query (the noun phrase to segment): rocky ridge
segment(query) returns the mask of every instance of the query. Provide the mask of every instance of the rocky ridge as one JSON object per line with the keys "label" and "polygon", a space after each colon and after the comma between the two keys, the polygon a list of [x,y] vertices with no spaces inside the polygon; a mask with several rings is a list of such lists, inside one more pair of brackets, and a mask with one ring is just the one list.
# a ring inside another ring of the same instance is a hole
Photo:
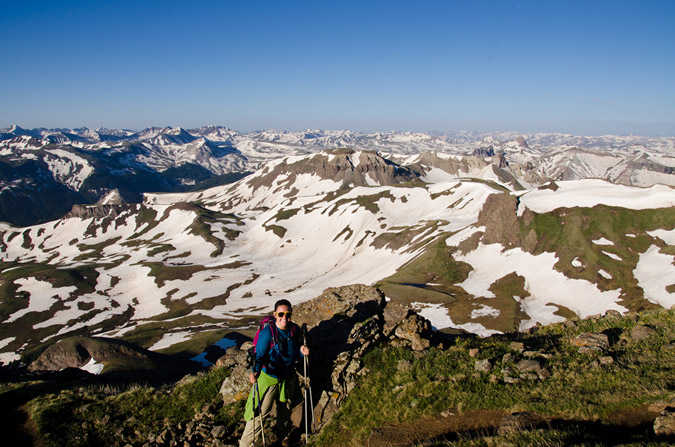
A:
{"label": "rocky ridge", "polygon": [[[353,285],[327,289],[321,296],[294,307],[294,321],[301,325],[306,323],[308,330],[308,343],[312,351],[310,355],[312,392],[315,405],[314,416],[318,430],[328,423],[346,397],[355,387],[359,377],[368,372],[362,365],[362,356],[375,346],[386,343],[396,346],[406,346],[415,351],[422,351],[432,345],[441,345],[448,340],[441,334],[432,332],[430,322],[413,311],[399,304],[387,303],[382,292],[375,288],[363,285]],[[233,367],[231,375],[223,382],[221,394],[226,404],[246,399],[250,386],[248,379],[250,369],[246,363],[246,351],[250,345],[245,344],[238,348],[230,348],[227,354],[217,362],[218,367]]]}

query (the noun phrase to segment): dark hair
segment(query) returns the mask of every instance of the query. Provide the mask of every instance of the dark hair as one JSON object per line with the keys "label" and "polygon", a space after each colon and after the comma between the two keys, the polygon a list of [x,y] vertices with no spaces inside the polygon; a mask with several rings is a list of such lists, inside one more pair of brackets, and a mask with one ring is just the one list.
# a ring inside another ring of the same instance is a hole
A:
{"label": "dark hair", "polygon": [[288,310],[292,309],[292,305],[291,304],[288,300],[284,299],[280,299],[282,300],[278,300],[275,304],[274,309],[275,313],[279,306],[286,306],[290,309]]}

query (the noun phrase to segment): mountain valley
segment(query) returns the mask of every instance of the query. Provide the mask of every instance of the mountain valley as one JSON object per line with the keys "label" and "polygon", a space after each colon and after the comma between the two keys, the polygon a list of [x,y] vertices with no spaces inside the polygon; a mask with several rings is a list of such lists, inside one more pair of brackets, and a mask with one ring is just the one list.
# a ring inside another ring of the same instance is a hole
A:
{"label": "mountain valley", "polygon": [[[418,134],[357,135],[349,132],[304,133],[268,132],[244,135],[221,128],[203,128],[199,131],[151,129],[132,136],[120,131],[49,134],[47,146],[37,149],[17,146],[46,136],[34,130],[2,142],[4,149],[27,159],[29,151],[51,157],[55,151],[72,161],[74,153],[92,145],[101,153],[118,154],[123,169],[180,168],[180,159],[222,175],[256,171],[233,183],[190,192],[155,192],[103,187],[97,204],[78,204],[60,219],[27,226],[0,225],[0,318],[0,355],[3,362],[31,358],[56,341],[74,335],[113,337],[133,342],[155,351],[186,343],[196,334],[246,327],[282,296],[297,304],[317,296],[326,288],[358,283],[378,285],[389,299],[414,307],[440,331],[466,331],[482,335],[512,331],[615,310],[625,312],[675,305],[675,197],[671,139],[647,140],[617,137],[582,141],[563,136],[514,137],[502,144],[494,137],[440,137]],[[86,163],[72,163],[78,176],[61,176],[66,185],[83,185],[93,177]],[[121,151],[120,141],[144,137],[146,158]],[[585,142],[590,147],[544,150],[532,141]],[[197,142],[201,134],[203,152],[177,148]],[[67,144],[67,157],[55,149],[53,144]],[[317,144],[334,145],[338,149],[321,149]],[[447,151],[425,152],[433,146]],[[150,152],[148,144],[163,148]],[[208,138],[221,139],[215,147]],[[341,148],[350,141],[356,148]]]}

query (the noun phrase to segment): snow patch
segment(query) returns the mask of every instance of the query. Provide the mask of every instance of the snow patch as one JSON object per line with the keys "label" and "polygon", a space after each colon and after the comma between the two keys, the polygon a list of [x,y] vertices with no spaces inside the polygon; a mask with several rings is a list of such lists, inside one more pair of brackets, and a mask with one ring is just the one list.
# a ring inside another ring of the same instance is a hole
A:
{"label": "snow patch", "polygon": [[454,323],[449,315],[446,307],[442,304],[433,304],[416,302],[411,304],[411,307],[417,311],[419,315],[429,320],[434,328],[438,330],[448,328],[454,328],[464,330],[468,332],[473,333],[482,337],[487,337],[494,334],[498,334],[502,332],[486,329],[483,325],[476,323],[468,323],[459,325]]}
{"label": "snow patch", "polygon": [[639,258],[638,263],[634,271],[634,275],[637,280],[639,285],[644,291],[645,298],[653,303],[658,304],[667,309],[671,308],[675,303],[675,293],[669,293],[666,288],[675,284],[675,256],[660,253],[659,247],[652,245],[646,252],[641,254]]}
{"label": "snow patch", "polygon": [[148,349],[154,351],[160,350],[185,341],[189,339],[193,333],[190,331],[184,331],[180,332],[176,332],[164,334],[161,339]]}
{"label": "snow patch", "polygon": [[104,368],[104,364],[100,363],[99,363],[92,357],[91,357],[88,363],[80,368],[80,369],[88,372],[95,375],[99,375],[103,370]]}
{"label": "snow patch", "polygon": [[601,276],[607,279],[611,279],[613,278],[611,274],[610,274],[604,270],[600,269],[598,272]]}
{"label": "snow patch", "polygon": [[[582,280],[568,278],[553,267],[558,260],[555,253],[543,253],[536,256],[516,248],[504,251],[504,247],[498,244],[481,245],[477,249],[465,255],[458,255],[456,260],[467,262],[474,267],[466,280],[458,285],[471,294],[477,297],[495,297],[489,288],[495,281],[514,272],[525,278],[525,289],[531,294],[520,302],[523,309],[532,319],[521,323],[521,329],[526,329],[538,323],[547,324],[565,321],[563,317],[554,314],[558,309],[557,305],[564,306],[583,318],[613,309],[623,313],[628,310],[619,304],[620,291],[600,291],[595,284]],[[586,297],[582,301],[577,297]]]}
{"label": "snow patch", "polygon": [[646,232],[650,235],[656,238],[663,240],[666,244],[671,245],[675,245],[675,229],[671,230],[666,230],[660,229],[657,230]]}
{"label": "snow patch", "polygon": [[597,245],[610,246],[614,245],[614,242],[605,238],[603,238],[596,240],[592,241],[593,243]]}
{"label": "snow patch", "polygon": [[473,310],[471,314],[471,318],[488,317],[497,317],[501,314],[499,310],[487,305],[482,304],[480,308]]}
{"label": "snow patch", "polygon": [[18,361],[21,359],[20,355],[14,352],[2,352],[4,353],[0,353],[0,364],[7,365],[13,362]]}
{"label": "snow patch", "polygon": [[615,260],[619,261],[623,261],[623,259],[619,256],[613,253],[602,251],[603,254]]}
{"label": "snow patch", "polygon": [[28,307],[20,310],[11,315],[8,319],[3,322],[7,323],[12,322],[17,320],[26,314],[32,312],[40,312],[47,311],[60,300],[64,300],[73,292],[78,288],[74,286],[70,286],[58,288],[54,288],[52,284],[46,281],[42,281],[31,277],[15,279],[15,283],[21,285],[16,291],[26,291],[30,295]]}

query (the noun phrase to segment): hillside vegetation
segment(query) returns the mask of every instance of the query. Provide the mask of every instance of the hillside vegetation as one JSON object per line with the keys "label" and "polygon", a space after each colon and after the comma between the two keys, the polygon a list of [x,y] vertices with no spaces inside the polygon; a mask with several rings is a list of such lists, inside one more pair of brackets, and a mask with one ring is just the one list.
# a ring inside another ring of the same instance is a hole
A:
{"label": "hillside vegetation", "polygon": [[[526,332],[481,338],[470,335],[454,335],[445,347],[432,347],[418,353],[406,348],[381,345],[370,351],[363,360],[368,370],[322,432],[309,438],[313,446],[360,446],[364,445],[463,446],[529,445],[552,446],[668,445],[674,439],[654,433],[654,421],[663,410],[666,420],[669,406],[675,406],[675,310],[661,310],[624,315],[610,311],[606,316],[536,327]],[[154,388],[147,386],[58,385],[42,381],[2,384],[0,402],[24,402],[35,443],[47,446],[128,445],[138,446],[209,445],[235,444],[241,429],[242,404],[223,405],[218,390],[229,369],[215,368],[172,385]]]}

